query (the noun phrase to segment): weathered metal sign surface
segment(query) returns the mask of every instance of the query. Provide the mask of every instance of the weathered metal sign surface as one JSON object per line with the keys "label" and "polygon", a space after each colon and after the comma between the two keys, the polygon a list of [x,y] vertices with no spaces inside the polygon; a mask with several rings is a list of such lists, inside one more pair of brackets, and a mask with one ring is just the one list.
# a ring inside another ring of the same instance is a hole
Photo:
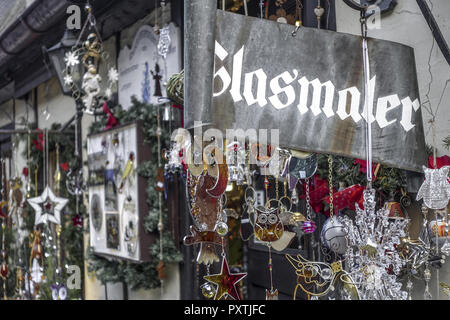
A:
{"label": "weathered metal sign surface", "polygon": [[[361,37],[317,29],[301,28],[295,37],[291,36],[293,26],[217,10],[213,101],[211,107],[195,110],[195,105],[190,106],[190,117],[185,118],[188,129],[197,120],[207,121],[214,127],[221,130],[232,129],[279,129],[280,146],[301,150],[328,153],[365,159],[365,125],[363,71]],[[371,113],[373,149],[373,160],[395,167],[421,172],[421,166],[426,163],[426,152],[413,48],[396,43],[369,38],[370,70],[369,109]]]}

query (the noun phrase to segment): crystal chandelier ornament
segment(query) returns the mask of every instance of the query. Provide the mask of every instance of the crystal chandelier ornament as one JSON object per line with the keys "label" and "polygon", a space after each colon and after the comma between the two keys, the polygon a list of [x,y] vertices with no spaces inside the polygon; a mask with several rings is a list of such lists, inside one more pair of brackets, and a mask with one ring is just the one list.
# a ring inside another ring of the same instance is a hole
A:
{"label": "crystal chandelier ornament", "polygon": [[372,146],[371,123],[373,105],[369,105],[370,66],[367,39],[367,25],[364,11],[361,11],[362,51],[364,75],[365,100],[364,113],[366,124],[366,139],[365,143],[366,149],[367,186],[363,193],[363,209],[355,203],[356,215],[354,223],[348,216],[342,217],[342,223],[347,234],[348,248],[345,254],[347,268],[359,290],[361,299],[366,300],[400,300],[407,299],[408,293],[401,290],[402,286],[397,277],[406,262],[401,257],[397,249],[402,237],[406,236],[405,228],[410,219],[389,219],[390,211],[386,205],[376,212],[375,191],[372,187],[373,176],[372,165]]}
{"label": "crystal chandelier ornament", "polygon": [[404,230],[410,219],[396,220],[389,220],[389,211],[386,206],[376,212],[375,207],[375,190],[371,188],[367,188],[364,192],[364,210],[356,206],[356,218],[354,223],[350,218],[346,216],[342,218],[344,229],[347,234],[349,244],[349,248],[346,253],[346,259],[349,270],[358,287],[362,299],[366,300],[407,299],[407,293],[401,290],[402,285],[397,278],[402,268],[405,264],[405,260],[401,258],[396,247],[400,244],[401,238],[407,236]]}

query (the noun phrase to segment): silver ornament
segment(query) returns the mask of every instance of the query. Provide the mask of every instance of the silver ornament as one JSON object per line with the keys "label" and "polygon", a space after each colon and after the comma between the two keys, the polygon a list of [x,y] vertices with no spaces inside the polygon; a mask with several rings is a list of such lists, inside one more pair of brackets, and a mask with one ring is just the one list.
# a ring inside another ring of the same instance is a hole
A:
{"label": "silver ornament", "polygon": [[218,221],[215,227],[215,231],[218,232],[216,233],[223,237],[228,233],[228,227],[226,223],[222,221]]}
{"label": "silver ornament", "polygon": [[439,169],[432,169],[422,166],[425,174],[425,180],[418,192],[416,200],[419,200],[423,198],[424,203],[428,208],[433,209],[441,209],[446,207],[450,198],[450,184],[448,181],[448,177],[450,166],[445,166]]}
{"label": "silver ornament", "polygon": [[344,226],[341,222],[339,217],[333,217],[326,220],[322,229],[321,234],[321,238],[322,242],[327,248],[336,253],[342,255],[346,253],[347,249],[347,241],[346,236],[347,234],[344,228]]}
{"label": "silver ornament", "polygon": [[207,283],[204,283],[201,287],[201,291],[204,297],[210,299],[214,297],[215,293],[215,291],[211,284]]}

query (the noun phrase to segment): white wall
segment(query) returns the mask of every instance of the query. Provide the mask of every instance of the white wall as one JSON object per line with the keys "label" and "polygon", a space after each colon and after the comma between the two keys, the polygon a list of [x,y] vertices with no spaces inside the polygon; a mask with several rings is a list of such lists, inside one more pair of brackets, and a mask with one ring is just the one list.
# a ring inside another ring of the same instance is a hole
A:
{"label": "white wall", "polygon": [[[412,0],[398,0],[395,10],[391,14],[382,16],[381,29],[373,29],[368,31],[369,37],[393,41],[413,47],[415,52],[416,65],[421,103],[425,105],[428,100],[436,118],[436,133],[437,155],[441,156],[450,152],[443,147],[442,139],[450,134],[450,114],[449,110],[450,90],[450,68],[438,46],[434,40],[431,32],[416,2]],[[336,0],[336,17],[337,31],[347,33],[360,35],[359,12],[351,9],[342,1]],[[450,0],[428,0],[428,4],[447,42],[450,43],[450,21],[447,17],[450,13]],[[429,122],[431,115],[422,107],[425,135],[427,144],[432,145],[433,141],[432,131]],[[439,272],[440,281],[450,283],[450,262],[448,261]],[[424,282],[414,281],[414,299],[423,299]],[[430,290],[435,300],[437,296],[436,280],[438,275],[432,268],[432,280],[430,284]],[[448,299],[442,291],[439,294],[441,299]]]}

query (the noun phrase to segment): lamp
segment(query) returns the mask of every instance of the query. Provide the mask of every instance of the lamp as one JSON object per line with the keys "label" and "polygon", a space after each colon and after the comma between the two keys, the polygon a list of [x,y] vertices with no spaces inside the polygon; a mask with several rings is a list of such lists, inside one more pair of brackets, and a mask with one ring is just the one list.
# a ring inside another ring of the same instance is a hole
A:
{"label": "lamp", "polygon": [[[66,65],[64,60],[66,52],[69,52],[76,43],[77,39],[74,32],[66,29],[63,37],[59,43],[52,47],[48,49],[43,46],[43,51],[45,52],[53,67],[61,87],[63,94],[71,96],[72,92],[71,86],[70,84],[66,84],[64,80]],[[78,83],[81,79],[81,63],[77,67],[73,68],[71,75],[74,83]]]}

